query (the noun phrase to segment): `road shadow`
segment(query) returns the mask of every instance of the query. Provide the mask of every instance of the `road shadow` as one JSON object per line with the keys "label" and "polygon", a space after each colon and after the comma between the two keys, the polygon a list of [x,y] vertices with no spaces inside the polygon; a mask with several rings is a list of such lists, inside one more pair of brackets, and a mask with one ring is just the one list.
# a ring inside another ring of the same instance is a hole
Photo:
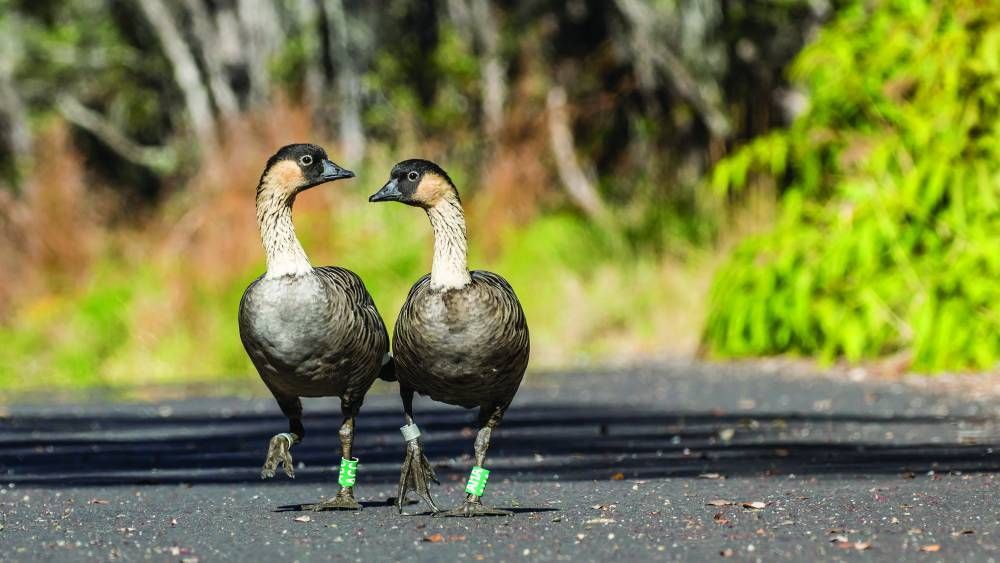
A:
{"label": "road shadow", "polygon": [[[790,412],[770,413],[679,412],[617,405],[582,405],[554,402],[512,407],[492,442],[489,465],[496,477],[525,481],[678,478],[715,473],[726,476],[794,474],[798,475],[1000,471],[995,419],[979,417],[892,416]],[[117,410],[106,414],[23,416],[0,419],[0,482],[57,487],[121,484],[246,483],[257,481],[269,438],[287,427],[279,413],[234,412],[228,415],[161,415]],[[417,412],[426,452],[443,482],[460,482],[467,475],[474,436],[474,412],[433,405]],[[365,484],[398,483],[402,448],[398,407],[365,408],[358,420],[355,455],[361,459]],[[295,482],[336,483],[334,466],[339,464],[338,415],[320,413],[306,417],[307,437],[292,450],[297,465]],[[288,482],[280,475],[273,483]]]}

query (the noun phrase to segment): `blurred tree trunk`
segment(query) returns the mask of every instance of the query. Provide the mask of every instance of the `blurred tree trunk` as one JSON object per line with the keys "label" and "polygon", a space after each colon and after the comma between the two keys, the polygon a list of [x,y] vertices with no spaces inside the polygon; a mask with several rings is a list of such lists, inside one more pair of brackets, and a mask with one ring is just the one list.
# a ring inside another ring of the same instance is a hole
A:
{"label": "blurred tree trunk", "polygon": [[554,86],[549,90],[546,101],[547,117],[550,141],[550,145],[554,154],[559,177],[571,200],[593,220],[599,224],[606,225],[610,217],[607,207],[578,160],[576,149],[568,112],[566,90],[561,86]]}
{"label": "blurred tree trunk", "polygon": [[[657,71],[665,75],[671,87],[698,112],[706,126],[715,137],[727,138],[733,129],[723,107],[723,97],[717,82],[711,74],[710,47],[704,44],[707,36],[719,24],[711,20],[720,16],[714,12],[709,13],[711,3],[694,2],[689,5],[683,2],[650,5],[640,0],[615,0],[616,5],[628,24],[629,50],[633,55],[640,86],[647,93],[655,89],[658,82]],[[681,48],[696,52],[709,69],[699,73],[688,67],[681,54],[675,53],[671,46],[671,39],[682,42]],[[677,32],[679,39],[673,37],[673,31]]]}
{"label": "blurred tree trunk", "polygon": [[0,132],[3,144],[15,158],[15,162],[30,156],[32,136],[27,120],[27,110],[15,85],[14,72],[20,57],[19,31],[9,15],[0,15]]}
{"label": "blurred tree trunk", "polygon": [[339,136],[343,145],[344,159],[349,162],[356,161],[364,156],[366,141],[362,120],[361,82],[358,62],[360,55],[355,48],[356,42],[352,36],[354,22],[347,14],[342,0],[327,0],[325,6],[329,36],[330,59],[334,62],[338,94],[338,120]]}
{"label": "blurred tree trunk", "polygon": [[317,0],[298,0],[294,8],[296,21],[300,31],[300,36],[305,54],[306,64],[304,71],[304,82],[303,86],[305,101],[313,111],[318,109],[324,96],[326,85],[326,77],[321,36],[324,28],[321,21],[322,13],[320,8],[317,4]]}
{"label": "blurred tree trunk", "polygon": [[481,58],[481,87],[482,107],[486,133],[493,140],[502,128],[507,91],[506,66],[499,52],[500,30],[497,21],[498,16],[489,0],[448,0],[449,14],[456,28],[475,49]]}
{"label": "blurred tree trunk", "polygon": [[208,77],[208,82],[217,108],[222,116],[230,117],[238,113],[239,109],[238,99],[229,82],[224,63],[217,48],[220,43],[219,32],[202,0],[184,0],[192,20],[194,34],[199,42]]}
{"label": "blurred tree trunk", "polygon": [[189,49],[180,32],[174,19],[169,10],[162,0],[138,0],[140,6],[147,19],[152,26],[172,66],[175,80],[183,94],[188,115],[194,130],[202,146],[213,146],[216,140],[214,115],[212,111],[209,94],[204,85],[194,55]]}
{"label": "blurred tree trunk", "polygon": [[267,102],[270,97],[270,85],[269,62],[285,42],[286,38],[280,17],[272,0],[237,0],[237,15],[242,31],[243,40],[241,50],[245,55],[246,70],[250,84],[249,95],[250,103],[256,106]]}

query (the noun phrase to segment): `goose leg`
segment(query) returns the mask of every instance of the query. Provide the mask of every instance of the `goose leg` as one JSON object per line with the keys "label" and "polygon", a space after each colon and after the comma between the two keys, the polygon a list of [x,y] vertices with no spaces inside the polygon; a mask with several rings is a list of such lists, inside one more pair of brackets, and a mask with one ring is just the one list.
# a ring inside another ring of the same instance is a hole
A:
{"label": "goose leg", "polygon": [[[362,510],[361,506],[354,497],[353,479],[350,485],[342,485],[336,497],[316,504],[303,506],[303,508],[314,511],[333,510]],[[342,449],[342,459],[347,460],[352,460],[352,448],[354,436],[354,429],[355,419],[358,409],[341,405],[345,420],[340,428],[339,433]],[[341,483],[345,482],[341,478]]]}
{"label": "goose leg", "polygon": [[[396,505],[400,514],[404,514],[403,509],[409,491],[414,491],[429,505],[434,513],[440,512],[439,508],[435,503],[430,493],[429,482],[440,484],[431,465],[422,451],[418,436],[406,442],[406,454],[402,466],[400,480],[396,498]],[[401,384],[400,393],[404,408],[404,414],[407,426],[414,425],[412,413],[413,390]]]}
{"label": "goose leg", "polygon": [[282,466],[285,473],[289,478],[294,478],[294,466],[290,451],[292,446],[299,443],[304,439],[305,431],[301,420],[302,408],[300,398],[275,397],[282,411],[289,420],[289,432],[277,434],[270,439],[267,455],[261,473],[261,479],[274,478],[278,465]]}
{"label": "goose leg", "polygon": [[[479,422],[481,427],[475,441],[475,450],[476,466],[483,469],[492,432],[499,424],[505,410],[504,406],[490,409],[480,408]],[[463,517],[486,516],[510,516],[514,513],[509,511],[488,507],[482,504],[481,497],[471,493],[467,493],[466,499],[463,504],[453,509],[435,514],[434,517]]]}

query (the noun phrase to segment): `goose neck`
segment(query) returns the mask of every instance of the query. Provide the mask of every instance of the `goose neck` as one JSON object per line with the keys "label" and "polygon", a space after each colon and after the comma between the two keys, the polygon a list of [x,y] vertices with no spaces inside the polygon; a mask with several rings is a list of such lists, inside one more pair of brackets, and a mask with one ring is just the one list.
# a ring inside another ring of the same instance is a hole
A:
{"label": "goose neck", "polygon": [[457,289],[469,284],[471,280],[467,265],[467,238],[465,218],[461,205],[457,198],[448,197],[426,210],[434,233],[434,253],[431,272],[431,288],[440,290]]}
{"label": "goose neck", "polygon": [[298,275],[312,271],[310,262],[296,235],[292,218],[292,206],[294,202],[294,196],[286,197],[266,193],[258,196],[256,212],[258,224],[266,256],[267,270],[265,277],[274,278],[290,275]]}

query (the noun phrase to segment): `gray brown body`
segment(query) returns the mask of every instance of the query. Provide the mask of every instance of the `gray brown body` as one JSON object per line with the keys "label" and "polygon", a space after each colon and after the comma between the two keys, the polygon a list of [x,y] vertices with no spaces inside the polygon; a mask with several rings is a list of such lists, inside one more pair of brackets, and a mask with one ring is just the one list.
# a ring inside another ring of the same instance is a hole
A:
{"label": "gray brown body", "polygon": [[484,271],[472,271],[470,283],[462,288],[440,290],[432,289],[429,276],[422,277],[412,288],[395,325],[393,347],[397,376],[401,384],[435,400],[468,408],[481,407],[490,412],[497,408],[505,410],[519,387],[527,365],[529,353],[529,335],[524,313],[510,285],[498,275]]}
{"label": "gray brown body", "polygon": [[347,270],[335,267],[313,268],[311,273],[272,278],[260,277],[247,288],[240,305],[239,320],[240,336],[246,350],[264,382],[285,409],[283,403],[301,397],[339,396],[342,400],[344,411],[357,412],[367,391],[377,376],[389,350],[389,339],[383,322],[367,290],[358,276]]}
{"label": "gray brown body", "polygon": [[447,173],[436,164],[422,159],[409,159],[394,166],[385,185],[368,199],[373,202],[394,201],[425,209],[434,232],[434,253],[431,271],[413,286],[396,322],[393,341],[393,352],[406,424],[401,430],[407,445],[396,500],[397,509],[402,513],[408,491],[414,491],[429,504],[437,516],[485,516],[512,515],[509,511],[484,506],[481,501],[482,490],[467,490],[466,500],[460,507],[442,512],[434,502],[428,484],[437,481],[434,471],[421,448],[420,433],[413,416],[414,391],[441,402],[479,410],[479,430],[474,443],[476,468],[483,469],[493,431],[500,423],[522,381],[529,357],[529,333],[523,310],[511,286],[501,276],[485,271],[469,271],[467,265],[468,240],[464,214],[457,190]]}

